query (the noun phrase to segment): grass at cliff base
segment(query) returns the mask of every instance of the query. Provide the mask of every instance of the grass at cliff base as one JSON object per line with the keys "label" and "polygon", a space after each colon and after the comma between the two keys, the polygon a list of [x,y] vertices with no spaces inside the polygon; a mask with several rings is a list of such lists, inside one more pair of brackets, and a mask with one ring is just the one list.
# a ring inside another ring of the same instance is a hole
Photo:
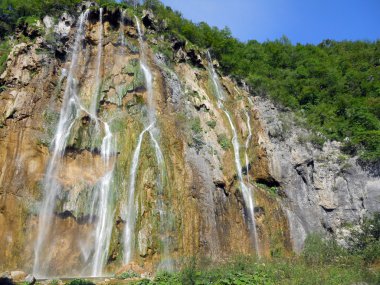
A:
{"label": "grass at cliff base", "polygon": [[288,257],[283,256],[259,258],[252,256],[239,256],[225,262],[218,262],[193,258],[189,260],[183,270],[176,273],[158,272],[154,280],[145,279],[135,282],[136,285],[148,285],[191,284],[204,285],[208,284],[225,285],[255,284],[270,285],[291,285],[325,285],[380,284],[380,268],[379,241],[370,244],[371,249],[359,250],[338,245],[333,239],[327,239],[317,235],[310,235],[306,240],[304,249],[301,254]]}
{"label": "grass at cliff base", "polygon": [[209,264],[207,267],[198,265],[186,267],[183,271],[176,273],[159,272],[153,281],[146,279],[133,283],[139,285],[151,285],[155,284],[159,285],[174,284],[218,284],[222,285],[235,284],[261,284],[265,285],[278,284],[287,284],[312,285],[327,284],[332,285],[337,284],[354,284],[364,282],[363,284],[380,284],[379,274],[367,267],[357,264],[310,264],[299,258],[260,260],[250,257],[240,257],[235,260],[222,265],[215,266]]}

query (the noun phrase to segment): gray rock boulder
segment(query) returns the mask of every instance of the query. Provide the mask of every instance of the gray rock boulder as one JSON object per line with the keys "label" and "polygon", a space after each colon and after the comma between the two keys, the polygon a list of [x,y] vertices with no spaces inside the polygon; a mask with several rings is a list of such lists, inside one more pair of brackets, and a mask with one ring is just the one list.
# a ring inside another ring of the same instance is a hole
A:
{"label": "gray rock boulder", "polygon": [[30,285],[34,285],[36,282],[36,280],[34,276],[30,274],[29,275],[28,274],[24,280],[24,282]]}

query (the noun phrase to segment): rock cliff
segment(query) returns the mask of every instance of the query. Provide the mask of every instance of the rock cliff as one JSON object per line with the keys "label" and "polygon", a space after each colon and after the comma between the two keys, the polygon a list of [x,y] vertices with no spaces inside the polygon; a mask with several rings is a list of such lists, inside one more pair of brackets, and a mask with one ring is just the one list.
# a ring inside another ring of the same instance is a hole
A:
{"label": "rock cliff", "polygon": [[[64,13],[57,21],[47,16],[39,25],[39,33],[32,33],[32,39],[24,42],[22,34],[18,35],[0,79],[3,90],[0,94],[0,238],[0,270],[19,268],[27,271],[36,270],[36,254],[41,276],[94,275],[114,271],[125,263],[125,227],[134,214],[135,223],[131,241],[131,260],[152,271],[158,268],[175,268],[186,257],[198,256],[218,260],[241,254],[275,255],[301,251],[307,233],[324,232],[340,237],[345,234],[344,225],[358,223],[366,215],[380,210],[380,178],[361,169],[356,159],[342,155],[337,142],[329,142],[321,146],[314,146],[309,139],[312,134],[301,126],[292,114],[262,97],[253,97],[244,85],[218,73],[219,91],[213,82],[212,70],[218,63],[209,61],[205,52],[175,38],[165,39],[158,31],[165,29],[165,23],[157,21],[151,13],[145,13],[142,19],[135,19],[131,13],[117,9],[101,9],[86,2],[75,15]],[[53,174],[58,190],[53,196],[51,221],[44,226],[41,214],[51,191],[47,182],[59,125],[63,115],[69,85],[73,111],[61,158],[57,161]],[[133,212],[126,210],[131,189],[131,171],[139,142],[141,146],[136,173]],[[253,220],[242,188],[246,184],[255,203]],[[114,149],[105,161],[103,149],[108,136],[114,139]],[[86,16],[83,22],[83,35],[78,36],[80,14]],[[109,228],[110,239],[98,241],[98,236]],[[101,263],[96,256],[100,245],[105,255]],[[150,69],[152,90],[148,88],[148,79],[145,67]],[[107,188],[107,199],[103,205],[100,193]],[[154,131],[148,128],[154,108]],[[218,98],[218,92],[224,93],[223,109]],[[74,58],[74,46],[78,42],[78,56]],[[94,273],[97,261],[102,267]],[[163,159],[161,163],[157,150],[161,151]],[[237,169],[236,159],[241,163],[241,169]],[[237,153],[232,141],[238,142]],[[113,179],[104,180],[110,172]],[[137,24],[141,21],[140,38]],[[41,247],[36,246],[39,240],[43,242]],[[236,138],[231,126],[236,128]],[[100,210],[111,209],[105,214]],[[105,189],[104,181],[110,181]]]}

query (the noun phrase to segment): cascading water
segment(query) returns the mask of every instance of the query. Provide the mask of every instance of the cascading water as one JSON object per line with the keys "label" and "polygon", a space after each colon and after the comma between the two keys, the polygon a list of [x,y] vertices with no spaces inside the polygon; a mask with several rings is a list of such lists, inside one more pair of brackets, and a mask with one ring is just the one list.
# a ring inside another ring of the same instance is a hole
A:
{"label": "cascading water", "polygon": [[102,53],[103,32],[102,21],[102,9],[100,9],[100,19],[98,53],[96,75],[95,79],[96,91],[93,95],[90,108],[93,110],[87,111],[81,103],[78,93],[77,87],[78,79],[74,77],[78,70],[78,58],[81,51],[81,43],[84,37],[85,31],[85,24],[89,11],[82,13],[79,19],[74,45],[70,67],[67,77],[67,81],[57,131],[53,140],[52,155],[48,165],[44,182],[44,188],[45,194],[40,211],[37,241],[35,245],[35,256],[33,269],[33,273],[38,277],[47,277],[48,271],[48,265],[51,258],[47,249],[47,239],[52,229],[52,225],[57,197],[62,187],[56,178],[61,171],[60,164],[65,152],[67,141],[80,112],[86,113],[95,123],[98,129],[100,121],[104,126],[104,135],[101,146],[101,156],[106,172],[99,180],[93,189],[90,203],[90,222],[94,227],[91,240],[85,240],[79,241],[81,251],[83,258],[88,265],[83,270],[83,274],[91,274],[93,277],[102,275],[102,271],[106,263],[112,231],[113,219],[114,211],[112,207],[112,193],[113,175],[115,163],[110,159],[115,155],[116,145],[116,140],[112,133],[109,125],[98,118],[96,111],[101,78],[100,73]]}
{"label": "cascading water", "polygon": [[249,167],[248,150],[250,142],[252,137],[252,133],[250,121],[250,117],[247,111],[245,111],[245,113],[247,121],[248,135],[245,144],[245,157],[246,167],[246,171],[248,182],[249,184],[249,175],[248,173]]}
{"label": "cascading water", "polygon": [[[144,74],[148,98],[148,102],[147,106],[148,112],[148,122],[149,126],[141,132],[136,149],[133,156],[133,160],[130,175],[129,192],[126,213],[126,220],[127,218],[124,234],[124,263],[126,264],[130,262],[132,258],[133,248],[133,238],[135,225],[136,221],[134,199],[135,185],[138,163],[141,150],[141,145],[143,137],[146,132],[149,132],[151,139],[153,149],[154,147],[157,162],[160,173],[158,178],[157,203],[158,211],[160,215],[161,231],[165,231],[162,228],[162,224],[165,218],[165,210],[163,198],[163,190],[164,184],[163,180],[165,175],[165,164],[163,155],[157,138],[159,133],[159,130],[156,125],[156,114],[154,98],[153,81],[153,76],[147,62],[145,51],[145,45],[139,20],[135,16],[139,36],[140,50],[140,65]],[[166,242],[164,242],[164,251],[162,254],[163,259],[168,260],[168,247]],[[171,269],[167,261],[168,266],[165,265],[165,269]]]}
{"label": "cascading water", "polygon": [[256,222],[254,212],[255,205],[253,192],[245,183],[243,179],[242,170],[242,164],[240,158],[240,147],[238,139],[237,132],[232,120],[231,116],[224,106],[223,102],[224,98],[224,94],[219,79],[212,62],[211,56],[209,52],[207,52],[209,63],[209,68],[217,99],[218,103],[218,107],[224,112],[229,122],[233,135],[232,141],[234,152],[236,169],[239,181],[243,196],[252,224],[251,226],[253,235],[254,242],[254,246],[258,256],[260,256],[260,251],[258,241],[257,231],[256,226]]}
{"label": "cascading water", "polygon": [[103,49],[103,8],[100,8],[99,13],[99,25],[98,46],[97,61],[96,65],[95,86],[95,90],[93,94],[91,102],[89,112],[93,115],[91,116],[96,117],[98,100],[101,84],[101,68]]}
{"label": "cascading water", "polygon": [[103,162],[107,168],[106,174],[101,179],[98,187],[95,190],[99,193],[93,198],[98,198],[98,206],[95,208],[98,210],[90,215],[98,217],[94,233],[95,243],[94,241],[95,251],[92,263],[92,276],[102,276],[102,271],[105,265],[108,254],[109,246],[111,238],[113,221],[113,213],[111,197],[112,197],[111,193],[113,176],[114,165],[110,160],[115,153],[115,139],[108,124],[104,122],[105,133],[106,133],[101,146],[101,155]]}
{"label": "cascading water", "polygon": [[[59,169],[59,163],[64,153],[67,141],[75,119],[77,115],[77,110],[74,97],[76,96],[77,88],[77,81],[74,76],[77,70],[78,57],[81,50],[81,43],[84,37],[85,25],[89,11],[87,10],[80,15],[77,31],[74,44],[69,72],[67,78],[67,84],[65,90],[59,121],[52,145],[52,155],[48,165],[44,182],[44,197],[39,214],[38,235],[34,250],[34,254],[33,275],[40,277],[44,277],[47,272],[41,256],[43,247],[46,247],[45,243],[51,229],[56,199],[61,187],[57,180],[56,175]],[[49,257],[45,256],[44,260],[48,262]]]}
{"label": "cascading water", "polygon": [[147,132],[153,127],[150,125],[141,132],[139,136],[137,145],[135,150],[133,154],[133,158],[130,171],[129,182],[129,189],[127,205],[126,210],[126,222],[124,232],[124,263],[126,264],[131,261],[132,255],[132,248],[134,233],[136,218],[136,214],[134,202],[135,194],[135,190],[136,178],[139,161],[140,154],[141,150],[142,141],[145,134]]}
{"label": "cascading water", "polygon": [[[102,142],[101,149],[101,156],[104,164],[107,170],[105,174],[96,185],[92,199],[91,204],[92,205],[90,214],[91,220],[95,224],[95,228],[93,232],[93,236],[94,242],[90,249],[93,253],[90,263],[91,269],[91,275],[95,277],[102,275],[108,254],[112,231],[113,220],[114,212],[112,206],[112,188],[114,169],[115,163],[111,163],[110,159],[114,156],[116,147],[116,141],[107,122],[103,122],[105,135]],[[95,121],[97,130],[99,126],[97,122],[101,121],[97,116],[97,108],[101,83],[101,71],[103,48],[103,8],[100,8],[99,13],[99,25],[98,46],[95,82],[95,92],[92,97],[89,113],[92,119]],[[93,220],[96,216],[96,221]]]}

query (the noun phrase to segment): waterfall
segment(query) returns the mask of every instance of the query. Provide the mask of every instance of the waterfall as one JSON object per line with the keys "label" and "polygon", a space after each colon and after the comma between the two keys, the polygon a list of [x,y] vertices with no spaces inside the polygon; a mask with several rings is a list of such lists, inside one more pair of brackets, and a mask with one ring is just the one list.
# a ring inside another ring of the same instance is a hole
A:
{"label": "waterfall", "polygon": [[148,96],[148,116],[149,122],[150,124],[155,123],[156,119],[155,108],[154,99],[153,80],[153,76],[151,71],[149,67],[148,66],[145,51],[145,43],[144,41],[142,32],[140,22],[136,16],[135,16],[139,37],[139,43],[141,48],[140,57],[140,62],[141,68],[144,74],[146,85],[147,92]]}
{"label": "waterfall", "polygon": [[125,29],[124,21],[126,12],[126,10],[123,10],[122,12],[121,19],[119,35],[120,46],[121,46],[123,50],[126,46]]}
{"label": "waterfall", "polygon": [[114,210],[112,208],[112,195],[113,173],[115,163],[111,161],[111,157],[115,155],[116,147],[116,141],[108,124],[97,117],[96,111],[101,78],[100,73],[102,53],[103,32],[102,21],[102,9],[100,9],[100,24],[96,74],[95,81],[96,91],[93,95],[91,103],[90,110],[86,110],[82,104],[78,94],[77,85],[78,79],[74,77],[78,69],[78,57],[81,51],[81,45],[85,32],[85,23],[89,12],[87,11],[81,14],[76,34],[70,67],[67,77],[67,82],[58,125],[52,145],[52,154],[48,165],[44,182],[44,199],[41,206],[39,218],[38,235],[35,247],[35,256],[33,268],[33,273],[39,277],[46,277],[48,270],[48,265],[51,258],[48,251],[43,257],[42,263],[42,253],[49,245],[47,238],[52,229],[52,225],[56,203],[56,199],[62,188],[56,178],[61,170],[59,166],[65,151],[67,141],[80,112],[86,113],[96,124],[97,129],[100,121],[104,126],[104,135],[101,146],[101,156],[106,172],[93,189],[90,204],[90,223],[94,224],[94,228],[91,240],[79,240],[80,249],[84,258],[89,264],[92,276],[100,276],[107,260],[112,231]]}
{"label": "waterfall", "polygon": [[98,42],[97,61],[96,65],[95,86],[95,90],[93,94],[91,102],[89,112],[93,115],[91,116],[96,117],[97,112],[97,108],[100,90],[101,84],[101,71],[100,73],[101,67],[103,48],[103,8],[100,8],[99,13],[99,27]]}
{"label": "waterfall", "polygon": [[[142,140],[145,133],[149,132],[151,140],[152,146],[154,148],[157,162],[160,173],[158,179],[158,192],[157,199],[158,211],[160,214],[160,221],[161,231],[162,231],[165,213],[163,197],[163,193],[165,170],[165,164],[163,154],[158,141],[159,130],[156,124],[156,111],[154,99],[153,76],[147,62],[145,51],[145,45],[141,28],[140,22],[136,16],[135,16],[139,38],[140,50],[140,65],[144,75],[148,100],[147,104],[148,114],[148,122],[149,126],[140,134],[137,146],[134,153],[132,165],[130,173],[129,193],[126,208],[125,210],[127,219],[124,234],[124,263],[126,264],[130,262],[132,258],[135,223],[136,221],[134,200],[135,198],[135,184],[138,164]],[[164,251],[163,255],[165,255],[168,250],[167,242],[164,242]],[[166,260],[167,256],[164,256]]]}
{"label": "waterfall", "polygon": [[[84,37],[85,25],[89,11],[87,10],[80,15],[75,39],[69,72],[67,78],[67,82],[63,99],[58,126],[52,144],[52,154],[47,169],[44,181],[43,180],[44,196],[39,215],[38,234],[34,250],[34,254],[33,275],[43,278],[47,271],[47,267],[41,260],[41,251],[46,245],[46,239],[51,229],[53,219],[56,197],[59,192],[61,187],[56,178],[60,160],[64,153],[68,137],[77,115],[77,110],[75,102],[75,98],[77,90],[77,81],[75,75],[78,65],[78,59],[81,49],[81,43]],[[45,261],[49,261],[49,257],[44,257]]]}
{"label": "waterfall", "polygon": [[91,216],[98,216],[94,233],[95,237],[94,247],[95,245],[95,251],[92,263],[92,276],[96,277],[102,275],[102,270],[106,264],[112,232],[113,220],[113,213],[111,195],[114,165],[110,163],[110,158],[115,154],[115,140],[108,124],[104,123],[105,132],[106,134],[102,141],[101,150],[101,155],[103,162],[107,168],[106,174],[102,177],[98,187],[95,189],[99,194],[94,196],[99,196],[98,206],[96,207],[97,211],[95,213],[91,213]]}
{"label": "waterfall", "polygon": [[224,112],[229,122],[233,135],[232,141],[235,159],[235,164],[239,182],[242,192],[244,201],[247,208],[252,225],[251,226],[253,234],[254,246],[258,256],[260,256],[260,251],[258,242],[258,238],[256,226],[256,222],[254,212],[255,205],[253,191],[245,183],[243,179],[242,170],[242,165],[240,157],[240,147],[237,132],[232,120],[231,116],[224,106],[223,103],[224,97],[224,93],[219,80],[218,76],[212,63],[211,55],[208,50],[207,54],[209,62],[209,68],[217,99],[218,103],[218,107]]}
{"label": "waterfall", "polygon": [[130,171],[129,182],[129,189],[127,205],[126,210],[126,223],[124,231],[124,263],[126,264],[130,262],[132,257],[132,248],[134,232],[136,219],[136,213],[134,205],[136,179],[141,149],[142,141],[145,134],[147,132],[153,127],[150,125],[142,131],[139,136],[137,145],[135,150],[133,154],[133,158]]}
{"label": "waterfall", "polygon": [[249,172],[248,174],[249,169],[249,165],[248,152],[249,145],[252,137],[252,133],[250,121],[250,117],[247,111],[245,111],[245,113],[247,121],[248,135],[245,144],[245,155],[246,167],[246,171],[248,182],[249,184]]}

